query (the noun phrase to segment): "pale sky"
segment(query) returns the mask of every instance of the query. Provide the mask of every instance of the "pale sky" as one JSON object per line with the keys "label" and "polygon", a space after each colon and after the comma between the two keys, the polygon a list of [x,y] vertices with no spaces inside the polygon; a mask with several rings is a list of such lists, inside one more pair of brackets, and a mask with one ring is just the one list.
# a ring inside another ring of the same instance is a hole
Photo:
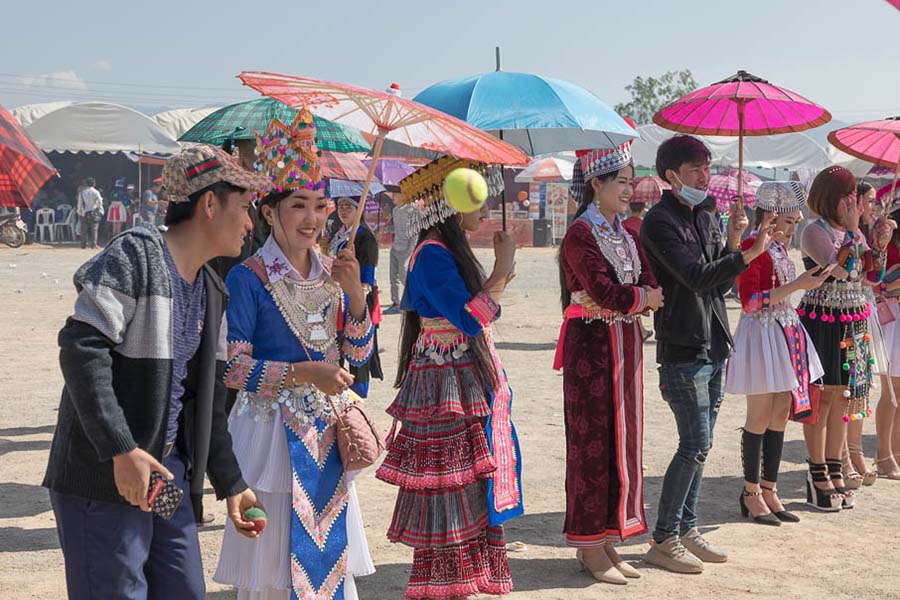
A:
{"label": "pale sky", "polygon": [[4,0],[0,46],[0,104],[8,108],[26,103],[59,100],[106,100],[132,105],[148,112],[178,107],[217,106],[255,97],[234,78],[241,70],[266,70],[348,82],[378,89],[399,82],[407,98],[436,81],[494,70],[494,46],[502,46],[504,70],[536,73],[568,80],[587,87],[610,105],[628,98],[623,88],[637,75],[650,76],[688,67],[702,86],[744,69],[801,94],[829,109],[837,119],[850,122],[900,115],[900,12],[883,0],[754,0],[707,0],[555,1],[521,0],[369,1],[350,0],[273,2],[166,0],[148,2],[99,0],[31,2]]}

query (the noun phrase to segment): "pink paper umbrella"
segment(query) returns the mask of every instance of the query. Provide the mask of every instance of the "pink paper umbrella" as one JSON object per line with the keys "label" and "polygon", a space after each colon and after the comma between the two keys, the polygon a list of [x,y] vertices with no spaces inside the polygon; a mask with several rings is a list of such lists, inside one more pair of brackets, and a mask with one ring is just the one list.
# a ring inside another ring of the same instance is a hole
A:
{"label": "pink paper umbrella", "polygon": [[[708,193],[717,199],[717,205],[720,210],[727,210],[734,198],[740,194],[739,189],[743,189],[743,195],[746,206],[753,206],[755,202],[755,193],[762,181],[759,177],[751,173],[739,171],[735,168],[715,175],[710,178]],[[738,178],[742,175],[742,181]]]}
{"label": "pink paper umbrella", "polygon": [[663,191],[672,189],[670,185],[658,176],[650,175],[634,179],[633,186],[635,191],[630,202],[643,203],[651,205],[659,201]]}
{"label": "pink paper umbrella", "polygon": [[[743,137],[769,135],[802,131],[823,125],[831,120],[831,114],[822,107],[795,93],[741,70],[737,74],[712,85],[697,90],[669,104],[658,111],[653,118],[654,123],[667,129],[687,134],[739,137],[739,171],[743,171]],[[743,194],[743,178],[739,178],[738,196]]]}
{"label": "pink paper umbrella", "polygon": [[839,149],[851,155],[879,166],[892,169],[894,176],[891,193],[887,198],[893,198],[898,176],[900,172],[900,117],[893,117],[882,120],[865,122],[833,131],[828,136],[829,142]]}

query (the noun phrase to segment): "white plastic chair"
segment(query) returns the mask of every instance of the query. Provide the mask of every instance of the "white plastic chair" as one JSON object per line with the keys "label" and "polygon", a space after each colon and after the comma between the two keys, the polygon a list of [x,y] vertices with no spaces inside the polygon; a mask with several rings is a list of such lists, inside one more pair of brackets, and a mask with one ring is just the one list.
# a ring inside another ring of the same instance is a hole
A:
{"label": "white plastic chair", "polygon": [[36,239],[41,242],[46,243],[48,236],[51,243],[55,241],[55,234],[54,230],[55,218],[55,211],[50,208],[42,208],[37,211],[35,224],[36,234]]}
{"label": "white plastic chair", "polygon": [[60,222],[64,221],[69,212],[72,208],[71,204],[64,203],[60,204],[56,208],[56,221]]}
{"label": "white plastic chair", "polygon": [[76,211],[69,205],[61,205],[56,208],[62,222],[55,223],[54,228],[54,236],[60,241],[75,241],[75,223]]}

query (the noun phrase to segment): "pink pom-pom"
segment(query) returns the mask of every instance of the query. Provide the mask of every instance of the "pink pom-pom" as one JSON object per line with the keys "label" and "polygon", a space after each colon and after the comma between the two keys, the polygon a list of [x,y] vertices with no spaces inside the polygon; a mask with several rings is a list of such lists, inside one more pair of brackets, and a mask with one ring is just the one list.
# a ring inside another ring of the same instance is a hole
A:
{"label": "pink pom-pom", "polygon": [[848,415],[844,415],[842,418],[843,422],[845,423],[849,423],[850,421],[850,416]]}
{"label": "pink pom-pom", "polygon": [[810,318],[814,320],[817,318],[817,313],[813,311],[813,312],[810,313]]}
{"label": "pink pom-pom", "polygon": [[796,311],[799,316],[805,316],[806,312],[807,311],[803,308],[798,308]]}

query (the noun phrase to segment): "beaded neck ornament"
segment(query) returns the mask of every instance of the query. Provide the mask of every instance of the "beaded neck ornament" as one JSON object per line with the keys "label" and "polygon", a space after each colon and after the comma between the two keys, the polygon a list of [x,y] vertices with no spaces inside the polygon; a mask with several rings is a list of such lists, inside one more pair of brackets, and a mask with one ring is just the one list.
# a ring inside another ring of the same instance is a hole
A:
{"label": "beaded neck ornament", "polygon": [[488,185],[488,195],[493,196],[502,192],[504,187],[502,174],[499,168],[491,165],[444,156],[415,171],[400,181],[399,186],[404,198],[400,205],[416,202],[421,208],[413,218],[413,225],[410,229],[411,235],[418,235],[418,233],[446,220],[458,212],[444,200],[442,187],[443,181],[450,172],[458,168],[468,168],[479,172],[485,179]]}
{"label": "beaded neck ornament", "polygon": [[325,182],[319,167],[319,157],[321,153],[317,148],[315,140],[316,129],[312,114],[304,106],[297,114],[290,126],[274,117],[263,135],[256,132],[257,145],[255,150],[256,160],[253,165],[257,171],[267,176],[271,183],[268,192],[281,192],[288,189],[324,190]]}

